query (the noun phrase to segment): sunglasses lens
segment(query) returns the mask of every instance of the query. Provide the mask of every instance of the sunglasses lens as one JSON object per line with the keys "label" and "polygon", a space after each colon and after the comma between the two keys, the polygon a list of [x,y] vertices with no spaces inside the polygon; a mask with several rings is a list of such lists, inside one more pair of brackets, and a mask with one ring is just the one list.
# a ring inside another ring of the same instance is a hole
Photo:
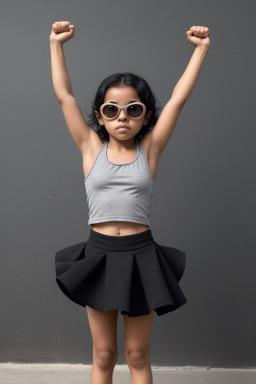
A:
{"label": "sunglasses lens", "polygon": [[138,104],[132,104],[134,105],[130,105],[127,110],[128,116],[132,118],[137,118],[141,116],[142,116],[143,110],[143,109],[142,105]]}
{"label": "sunglasses lens", "polygon": [[118,108],[113,105],[108,105],[104,106],[103,110],[103,114],[108,118],[113,118],[117,115],[118,109]]}

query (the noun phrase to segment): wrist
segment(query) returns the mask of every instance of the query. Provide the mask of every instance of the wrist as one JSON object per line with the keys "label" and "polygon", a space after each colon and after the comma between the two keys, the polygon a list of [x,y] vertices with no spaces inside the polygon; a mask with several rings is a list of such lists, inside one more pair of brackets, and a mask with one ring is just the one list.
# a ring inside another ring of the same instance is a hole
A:
{"label": "wrist", "polygon": [[50,41],[50,45],[63,45],[63,43],[59,41]]}
{"label": "wrist", "polygon": [[201,45],[200,44],[196,46],[196,48],[199,47],[197,48],[203,49],[207,49],[211,46]]}

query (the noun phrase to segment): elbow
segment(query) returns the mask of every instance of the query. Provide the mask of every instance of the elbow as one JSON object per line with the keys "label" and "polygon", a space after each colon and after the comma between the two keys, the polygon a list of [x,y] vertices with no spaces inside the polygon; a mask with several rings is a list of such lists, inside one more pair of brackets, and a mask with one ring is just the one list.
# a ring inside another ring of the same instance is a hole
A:
{"label": "elbow", "polygon": [[73,93],[71,92],[64,92],[66,93],[61,93],[63,94],[59,95],[58,100],[61,105],[64,99],[65,100],[71,96],[73,97]]}
{"label": "elbow", "polygon": [[174,96],[172,95],[171,99],[173,103],[175,103],[177,106],[177,108],[182,109],[185,104],[187,99],[182,99],[176,96]]}

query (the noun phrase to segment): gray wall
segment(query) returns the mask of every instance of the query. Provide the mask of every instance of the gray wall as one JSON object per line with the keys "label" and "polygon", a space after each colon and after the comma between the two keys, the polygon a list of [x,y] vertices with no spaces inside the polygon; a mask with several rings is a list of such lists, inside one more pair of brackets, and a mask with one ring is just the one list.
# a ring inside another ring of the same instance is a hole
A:
{"label": "gray wall", "polygon": [[[137,73],[146,79],[163,107],[170,97],[174,87],[186,68],[194,49],[188,42],[185,33],[192,25],[204,25],[210,28],[211,45],[197,83],[180,116],[173,134],[160,159],[152,204],[151,227],[155,239],[161,244],[183,249],[187,255],[187,263],[181,286],[188,300],[187,304],[175,312],[154,319],[151,342],[151,362],[155,365],[194,365],[214,367],[247,367],[256,365],[255,286],[255,186],[255,63],[254,24],[255,4],[251,1],[158,1],[27,1],[1,0],[1,74],[1,152],[1,260],[0,277],[1,331],[0,362],[65,362],[90,364],[92,360],[92,342],[86,310],[70,301],[60,291],[55,281],[54,258],[56,250],[86,240],[89,234],[87,202],[83,182],[82,158],[68,130],[53,88],[51,76],[49,38],[52,22],[66,19],[76,26],[75,37],[64,45],[66,61],[75,96],[84,114],[89,113],[92,99],[100,82],[111,73],[126,71]],[[119,313],[118,328],[119,365],[125,363],[124,348],[125,344],[123,318]]]}

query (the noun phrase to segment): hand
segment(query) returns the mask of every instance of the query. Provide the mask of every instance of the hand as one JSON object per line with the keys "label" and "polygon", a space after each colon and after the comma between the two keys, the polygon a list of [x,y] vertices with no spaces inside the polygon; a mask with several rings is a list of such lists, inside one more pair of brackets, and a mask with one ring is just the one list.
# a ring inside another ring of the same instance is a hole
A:
{"label": "hand", "polygon": [[201,46],[209,48],[210,46],[209,32],[209,28],[202,26],[192,26],[189,31],[186,32],[188,40],[192,45],[197,46]]}
{"label": "hand", "polygon": [[74,34],[75,26],[70,24],[70,22],[66,21],[62,21],[58,22],[57,20],[52,26],[52,31],[50,37],[50,42],[53,42],[64,43],[74,36]]}

